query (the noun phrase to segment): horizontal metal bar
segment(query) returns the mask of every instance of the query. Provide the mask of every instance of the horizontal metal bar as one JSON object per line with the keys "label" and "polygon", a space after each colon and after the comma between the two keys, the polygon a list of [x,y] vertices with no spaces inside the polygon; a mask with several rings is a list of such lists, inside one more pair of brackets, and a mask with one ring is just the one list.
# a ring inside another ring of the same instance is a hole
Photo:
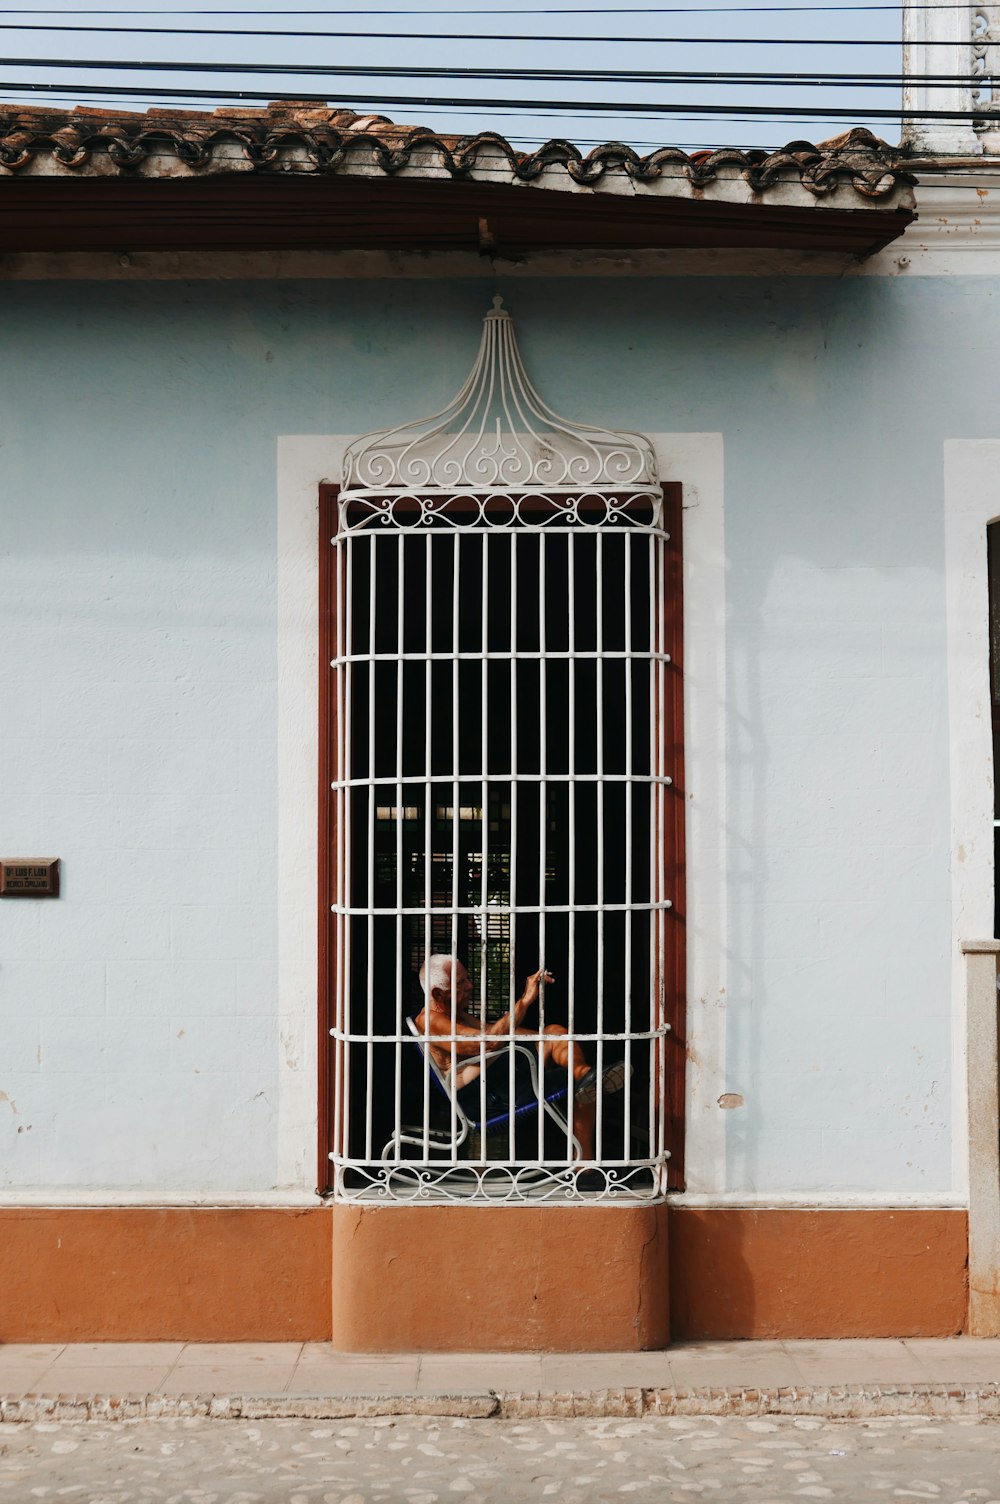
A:
{"label": "horizontal metal bar", "polygon": [[505,917],[515,917],[526,914],[627,912],[646,913],[673,909],[672,901],[667,899],[646,903],[615,903],[559,905],[553,904],[540,905],[490,906],[485,910],[480,907],[444,905],[438,906],[415,906],[403,908],[331,905],[331,912],[348,916],[366,917],[371,914],[389,918],[399,915],[432,916],[444,919],[463,915],[484,916],[492,920]]}
{"label": "horizontal metal bar", "polygon": [[531,773],[491,772],[477,770],[471,772],[405,775],[398,780],[392,776],[361,777],[331,781],[331,788],[335,790],[349,788],[373,788],[391,791],[399,782],[404,788],[439,785],[444,786],[457,781],[461,784],[490,783],[507,784],[512,783],[541,784],[558,783],[629,783],[670,787],[674,783],[669,775],[603,773],[557,773],[547,771],[544,775]]}
{"label": "horizontal metal bar", "polygon": [[570,1162],[564,1159],[522,1157],[518,1159],[463,1160],[455,1161],[449,1166],[443,1161],[403,1160],[382,1161],[373,1159],[349,1158],[336,1151],[330,1151],[329,1158],[335,1164],[348,1168],[368,1169],[377,1165],[379,1169],[416,1171],[429,1164],[435,1171],[448,1168],[461,1174],[475,1166],[487,1165],[491,1168],[523,1170],[536,1167],[549,1169],[578,1171],[589,1166],[597,1165],[602,1169],[654,1169],[662,1167],[671,1156],[667,1150],[662,1157],[648,1158],[611,1159],[602,1156],[600,1160],[578,1160]]}
{"label": "horizontal metal bar", "polygon": [[[331,1036],[344,1042],[367,1044],[373,1039],[376,1043],[387,1044],[399,1042],[422,1046],[427,1041],[435,1045],[458,1042],[491,1044],[498,1050],[508,1048],[509,1035],[471,1034],[451,1034],[415,1035],[411,1033],[369,1035],[365,1032],[349,1032],[335,1026],[329,1030]],[[602,1041],[624,1042],[665,1038],[672,1030],[670,1024],[664,1023],[652,1029],[643,1031],[587,1033],[575,1032],[559,1035],[565,1043],[582,1043]],[[544,1042],[552,1038],[542,1033],[518,1030],[515,1037],[518,1044]],[[478,1057],[470,1056],[460,1060],[460,1068],[481,1064]]]}
{"label": "horizontal metal bar", "polygon": [[338,500],[342,510],[354,502],[377,507],[385,514],[389,511],[389,503],[435,498],[446,499],[457,505],[472,500],[527,502],[553,502],[561,510],[557,497],[569,502],[599,501],[607,505],[610,501],[617,516],[623,505],[641,501],[662,502],[661,486],[640,482],[624,484],[617,490],[581,482],[571,485],[554,485],[543,490],[533,487],[515,487],[498,484],[484,486],[464,485],[458,487],[415,484],[411,488],[399,487],[394,490],[372,487],[354,487],[340,491]]}
{"label": "horizontal metal bar", "polygon": [[344,654],[330,660],[330,667],[337,668],[349,664],[415,662],[419,663],[467,661],[471,662],[494,661],[571,661],[580,662],[631,661],[671,663],[670,654],[645,651],[605,650],[546,650],[516,650],[404,652],[387,652]]}
{"label": "horizontal metal bar", "polygon": [[[431,532],[445,537],[450,531],[472,536],[493,536],[505,534],[558,535],[594,535],[606,530],[606,523],[581,523],[573,527],[559,527],[552,525],[536,526],[520,523],[513,525],[501,524],[459,523],[435,513],[446,526],[438,529],[423,524],[419,526],[396,525],[391,536],[401,533],[423,539]],[[335,546],[340,538],[386,536],[388,532],[375,529],[380,522],[385,529],[383,519],[374,515],[361,521],[346,525],[342,534],[330,540]],[[615,536],[626,536],[632,533],[653,537],[666,541],[669,537],[656,523],[643,523],[617,513],[617,517],[627,524],[616,532]]]}

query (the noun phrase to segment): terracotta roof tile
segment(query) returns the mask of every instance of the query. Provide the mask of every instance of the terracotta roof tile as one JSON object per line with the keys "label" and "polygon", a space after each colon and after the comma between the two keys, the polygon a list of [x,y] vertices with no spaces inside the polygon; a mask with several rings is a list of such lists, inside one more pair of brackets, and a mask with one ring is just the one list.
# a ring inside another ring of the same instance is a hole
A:
{"label": "terracotta roof tile", "polygon": [[686,178],[693,189],[704,187],[723,174],[742,176],[756,195],[795,179],[817,200],[846,185],[868,202],[890,202],[912,181],[897,151],[867,131],[858,128],[820,145],[799,141],[772,152],[725,149],[689,154],[669,145],[645,155],[612,140],[585,153],[568,141],[552,140],[533,150],[519,149],[492,131],[470,136],[440,133],[418,124],[398,124],[381,115],[335,108],[320,99],[274,102],[265,108],[226,107],[205,111],[158,107],[141,113],[89,106],[64,111],[38,106],[0,106],[0,178],[14,174],[84,177],[108,172],[204,176],[239,171],[265,174],[293,165],[297,171],[392,176],[402,171],[460,179],[507,173],[509,181],[532,183],[554,168],[563,170],[576,188],[592,188],[617,175],[654,189],[661,177]]}

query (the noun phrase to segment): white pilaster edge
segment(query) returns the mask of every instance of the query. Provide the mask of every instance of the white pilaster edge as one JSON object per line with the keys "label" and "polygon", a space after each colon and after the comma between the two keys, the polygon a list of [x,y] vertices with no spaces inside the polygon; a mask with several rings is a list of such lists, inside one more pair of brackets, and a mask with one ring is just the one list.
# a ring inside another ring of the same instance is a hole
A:
{"label": "white pilaster edge", "polygon": [[951,972],[953,1189],[969,1195],[969,1145],[966,962],[960,946],[964,936],[990,935],[994,924],[993,817],[993,770],[989,654],[987,524],[1000,516],[1000,440],[948,440],[944,446],[944,499],[951,839],[952,919],[955,946]]}
{"label": "white pilaster edge", "polygon": [[997,941],[962,941],[966,978],[966,1020],[969,1141],[969,1187],[968,1308],[967,1329],[972,1336],[1000,1336],[1000,1080],[998,1076],[998,1048]]}
{"label": "white pilaster edge", "polygon": [[347,436],[280,436],[277,445],[278,864],[278,999],[279,1021],[278,1106],[276,1185],[303,1192],[315,1191],[318,1123],[317,957],[318,899],[318,632],[319,547],[318,492],[321,481],[338,478]]}

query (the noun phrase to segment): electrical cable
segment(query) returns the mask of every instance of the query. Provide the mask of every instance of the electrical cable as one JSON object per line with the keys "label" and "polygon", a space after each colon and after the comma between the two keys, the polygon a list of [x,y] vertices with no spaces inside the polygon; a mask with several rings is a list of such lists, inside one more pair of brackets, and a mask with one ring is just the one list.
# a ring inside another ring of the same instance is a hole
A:
{"label": "electrical cable", "polygon": [[[527,153],[537,150],[544,140],[538,136],[507,133],[505,137],[509,144]],[[698,152],[717,149],[703,139],[692,141],[671,139],[670,146],[686,152]],[[661,140],[643,140],[630,136],[624,143],[637,152],[655,152],[666,144]],[[606,137],[587,137],[574,133],[573,144],[578,148],[590,149],[609,145]],[[759,151],[768,152],[776,148],[757,142],[740,142],[726,141],[724,147],[748,151]],[[15,103],[20,102],[18,95],[7,95],[0,89],[0,115],[3,115],[3,103],[8,102]],[[457,132],[445,130],[446,135],[474,135],[475,132]],[[77,104],[78,100],[68,98],[59,101],[71,106]],[[684,121],[683,117],[675,117],[679,123],[698,123]],[[661,177],[671,177],[675,175],[662,173]]]}
{"label": "electrical cable", "polygon": [[733,84],[780,87],[832,87],[848,83],[852,88],[871,87],[885,88],[917,83],[931,87],[980,86],[991,79],[991,74],[823,73],[681,70],[550,69],[540,68],[388,65],[227,62],[107,59],[101,58],[70,59],[0,56],[0,67],[48,68],[73,70],[94,69],[114,71],[270,76],[286,74],[322,77],[441,78],[450,80],[620,83],[678,83],[690,86],[727,86]]}
{"label": "electrical cable", "polygon": [[[533,105],[511,107],[506,114],[534,119],[547,113],[544,108]],[[442,125],[442,133],[448,135],[464,135],[495,132],[495,124],[478,127],[476,131],[459,130],[452,126]],[[59,95],[59,99],[69,104],[77,104],[87,97],[88,90],[86,85],[81,85],[78,91],[72,93],[65,91]],[[8,97],[11,102],[23,104],[24,100],[16,91],[26,86],[17,84],[0,87],[0,97]],[[454,117],[454,108],[433,104],[422,107],[422,113],[428,115]],[[142,100],[153,97],[149,91],[138,89],[128,89],[123,86],[121,93],[126,100]],[[800,117],[781,117],[785,121],[799,119],[805,122],[816,122],[818,118],[815,111],[804,111]],[[637,114],[629,116],[629,122],[655,123],[659,117],[649,117]],[[568,110],[574,119],[585,120],[599,117],[589,116],[587,112]],[[665,144],[661,138],[656,140],[643,143],[654,151]],[[608,136],[594,138],[594,144],[607,144]],[[563,113],[558,105],[550,105],[547,112]],[[329,104],[324,100],[320,102],[323,108],[337,108],[337,103]],[[692,123],[698,122],[702,117],[696,115],[689,117]],[[190,98],[182,91],[176,91],[179,98]],[[740,121],[738,114],[726,117],[735,121]],[[676,116],[673,120],[683,122],[686,117]],[[296,95],[294,103],[302,103],[301,96]],[[702,149],[705,143],[699,142],[696,149]],[[540,138],[534,135],[531,139],[537,142]],[[678,144],[672,141],[666,144]]]}
{"label": "electrical cable", "polygon": [[[1000,169],[994,177],[984,173],[981,168],[944,166],[932,173],[921,169],[923,187],[929,186],[937,179],[943,180],[950,191],[975,193],[980,196],[985,192],[1000,192]],[[727,142],[724,147],[707,147],[702,143],[636,143],[632,146],[646,144],[657,149],[665,144],[683,149],[687,147],[699,153],[718,149],[780,153],[788,143],[777,146]],[[685,182],[691,181],[687,173],[663,170],[658,175],[658,180]],[[170,159],[175,154],[153,148],[146,151],[145,155],[150,158]],[[530,139],[527,143],[527,149],[536,148],[542,143]],[[593,145],[612,144],[596,140]],[[0,96],[3,91],[0,85]]]}
{"label": "electrical cable", "polygon": [[[536,101],[520,99],[469,98],[418,96],[339,94],[331,107],[361,105],[369,108],[376,105],[398,105],[405,108],[441,105],[459,109],[529,109],[541,116],[554,109],[575,114],[613,114],[625,117],[631,112],[647,112],[652,116],[688,115],[692,118],[739,115],[776,120],[795,118],[856,121],[860,111],[836,106],[817,106],[810,110],[800,106],[758,106],[744,103],[720,104],[584,101]],[[303,103],[300,94],[242,89],[172,89],[157,87],[144,92],[151,98],[175,100],[179,98],[243,100]],[[866,107],[863,112],[865,120],[943,120],[966,121],[971,117],[968,110],[907,109]],[[58,83],[0,80],[0,89],[46,94],[66,88]],[[109,98],[137,92],[133,86],[83,84],[80,91]],[[990,118],[993,112],[985,108],[974,113],[976,118]]]}
{"label": "electrical cable", "polygon": [[[753,14],[774,13],[793,14],[928,11],[941,9],[940,2],[906,4],[898,3],[793,5],[724,5],[675,7],[655,6],[611,6],[593,7],[563,6],[531,7],[424,7],[366,8],[367,15],[435,15],[458,16],[655,14],[660,15],[704,14],[709,7],[713,14]],[[87,7],[88,13],[96,15],[246,15],[244,8],[103,8]],[[252,13],[264,15],[356,15],[356,8],[325,8],[262,10]],[[0,8],[0,14],[23,15],[74,15],[80,11],[66,8]],[[974,11],[982,8],[981,0],[958,0],[950,8]]]}
{"label": "electrical cable", "polygon": [[[901,47],[901,38],[856,38],[718,37],[603,36],[551,34],[514,34],[426,32],[325,31],[252,28],[207,28],[67,25],[40,27],[17,23],[0,23],[0,29],[7,30],[169,36],[177,35],[311,39],[440,42],[559,43],[642,46],[665,45],[806,47]],[[954,42],[933,40],[920,42],[921,47],[954,47]]]}
{"label": "electrical cable", "polygon": [[[619,134],[614,144],[625,144],[636,150],[657,151],[666,145],[684,150],[699,151],[734,147],[741,150],[770,152],[785,144],[784,139],[780,144],[734,139],[728,136],[713,143],[703,138],[691,143],[672,139],[640,140],[630,134]],[[527,151],[536,150],[553,137],[540,133],[524,136],[505,133],[505,139]],[[438,128],[443,135],[467,138],[495,130],[495,122],[474,128],[460,129],[445,124]],[[784,116],[780,122],[785,126],[815,127],[822,122],[815,112],[797,116]],[[610,144],[607,136],[583,137],[573,131],[572,143],[578,147],[596,147]],[[47,101],[73,106],[88,103],[89,97],[84,88],[78,96],[47,96]],[[734,125],[761,125],[761,118],[747,119],[738,115],[730,115],[725,118]],[[0,89],[0,97],[15,105],[25,103],[20,93]],[[507,114],[537,119],[540,112],[535,108],[511,109]],[[421,114],[454,116],[454,110],[425,105]],[[701,124],[701,116],[673,116],[673,124]],[[124,96],[128,104],[140,103],[148,97],[145,93]],[[586,113],[573,111],[573,119],[584,120],[589,118]],[[641,115],[629,119],[652,123]],[[190,97],[182,94],[179,103]]]}

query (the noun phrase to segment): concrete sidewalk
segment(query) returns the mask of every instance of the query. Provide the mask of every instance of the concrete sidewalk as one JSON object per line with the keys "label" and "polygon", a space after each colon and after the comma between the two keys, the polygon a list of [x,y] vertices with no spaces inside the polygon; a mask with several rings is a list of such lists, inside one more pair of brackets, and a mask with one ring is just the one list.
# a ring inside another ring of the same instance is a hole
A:
{"label": "concrete sidewalk", "polygon": [[672,1413],[860,1415],[935,1414],[1000,1416],[1000,1339],[948,1339],[683,1343],[653,1354],[455,1354],[348,1355],[319,1343],[224,1344],[132,1343],[50,1345],[0,1344],[0,1418],[11,1420],[117,1414],[314,1415],[437,1413],[476,1415],[602,1415]]}

